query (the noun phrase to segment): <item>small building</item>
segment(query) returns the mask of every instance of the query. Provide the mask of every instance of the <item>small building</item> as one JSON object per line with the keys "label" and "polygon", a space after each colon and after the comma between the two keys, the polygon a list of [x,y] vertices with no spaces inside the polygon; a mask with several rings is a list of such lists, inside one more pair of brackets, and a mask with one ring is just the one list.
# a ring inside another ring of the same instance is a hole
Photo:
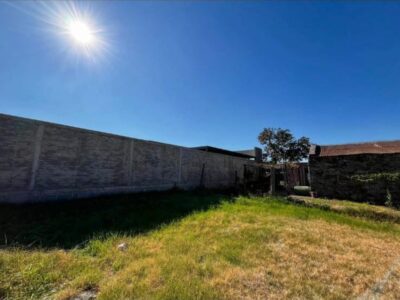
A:
{"label": "small building", "polygon": [[[309,160],[310,182],[312,191],[319,197],[356,200],[357,201],[370,201],[379,204],[383,204],[388,194],[399,199],[400,193],[400,187],[398,183],[369,180],[370,177],[378,178],[381,174],[395,174],[400,172],[400,141],[383,141],[379,142],[372,142],[352,144],[334,145],[319,146],[313,144],[310,150]],[[364,180],[356,180],[360,178]]]}
{"label": "small building", "polygon": [[262,154],[262,149],[258,147],[255,147],[252,149],[237,151],[235,151],[242,154],[246,154],[252,156],[255,161],[258,162],[262,162],[263,160],[263,156],[262,158],[263,152]]}
{"label": "small building", "polygon": [[197,147],[193,147],[193,149],[201,150],[203,151],[222,154],[228,155],[236,157],[245,158],[256,161],[257,162],[262,162],[262,151],[259,147],[254,147],[254,149],[245,150],[237,151],[233,151],[219,148],[210,146],[199,146]]}

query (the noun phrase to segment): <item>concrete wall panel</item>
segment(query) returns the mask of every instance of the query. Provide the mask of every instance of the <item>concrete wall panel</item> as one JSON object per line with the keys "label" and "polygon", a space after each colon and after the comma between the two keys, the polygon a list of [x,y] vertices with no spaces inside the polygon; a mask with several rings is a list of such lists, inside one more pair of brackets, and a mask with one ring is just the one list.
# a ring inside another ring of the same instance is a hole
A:
{"label": "concrete wall panel", "polygon": [[122,186],[126,184],[126,174],[124,166],[127,162],[127,152],[125,139],[118,137],[98,135],[94,133],[81,133],[80,138],[81,141],[78,155],[79,165],[77,170],[76,181],[75,183],[77,188],[94,187],[103,187]]}
{"label": "concrete wall panel", "polygon": [[12,118],[6,116],[0,115],[0,191],[10,191],[28,189],[31,179],[35,145],[36,134],[40,125],[29,120],[22,120],[17,122]]}
{"label": "concrete wall panel", "polygon": [[173,146],[157,143],[135,140],[133,148],[133,179],[132,184],[139,186],[172,185],[171,186],[178,184],[179,148]]}
{"label": "concrete wall panel", "polygon": [[34,189],[38,190],[55,189],[59,189],[71,187],[76,187],[77,176],[79,165],[81,141],[80,131],[79,133],[70,128],[46,125],[44,129],[43,137],[41,147],[41,152],[39,158],[39,164]]}
{"label": "concrete wall panel", "polygon": [[204,163],[204,173],[206,168],[207,163],[206,161],[207,153],[203,151],[195,151],[191,149],[183,148],[182,147],[181,164],[181,178],[180,185],[195,188],[200,186],[204,181],[204,175],[202,180],[202,175],[203,165]]}
{"label": "concrete wall panel", "polygon": [[97,196],[107,194],[159,190],[164,190],[174,187],[189,189],[202,186],[208,188],[223,188],[232,187],[243,179],[243,166],[255,163],[242,158],[160,143],[141,140],[49,123],[0,114],[0,202],[18,202],[41,201]]}

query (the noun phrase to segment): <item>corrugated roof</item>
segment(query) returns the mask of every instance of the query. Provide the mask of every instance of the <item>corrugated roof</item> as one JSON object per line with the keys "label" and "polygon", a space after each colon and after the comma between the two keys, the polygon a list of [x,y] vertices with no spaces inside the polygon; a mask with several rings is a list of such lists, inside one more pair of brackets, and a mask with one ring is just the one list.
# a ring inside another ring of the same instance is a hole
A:
{"label": "corrugated roof", "polygon": [[310,148],[310,155],[329,156],[349,155],[364,154],[381,154],[400,153],[400,139],[395,141],[386,141],[370,142],[349,144],[335,145],[330,145],[320,146],[316,145]]}

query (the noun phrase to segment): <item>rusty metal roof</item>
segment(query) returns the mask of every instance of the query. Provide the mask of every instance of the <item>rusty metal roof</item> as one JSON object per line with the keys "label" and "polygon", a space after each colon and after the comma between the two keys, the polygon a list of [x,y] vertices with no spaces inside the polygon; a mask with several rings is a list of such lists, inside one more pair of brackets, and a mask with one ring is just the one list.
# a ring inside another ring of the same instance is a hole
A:
{"label": "rusty metal roof", "polygon": [[310,149],[310,155],[327,156],[353,155],[360,154],[385,154],[400,153],[400,139],[395,141],[384,141],[370,142],[349,144],[333,145],[321,145],[323,146],[313,145]]}

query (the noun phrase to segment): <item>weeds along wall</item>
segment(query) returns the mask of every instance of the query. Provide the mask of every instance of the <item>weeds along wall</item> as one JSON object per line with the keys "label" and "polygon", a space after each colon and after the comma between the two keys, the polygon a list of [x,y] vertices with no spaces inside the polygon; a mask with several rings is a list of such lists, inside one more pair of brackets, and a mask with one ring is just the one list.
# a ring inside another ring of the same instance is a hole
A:
{"label": "weeds along wall", "polygon": [[161,143],[130,138],[50,123],[0,114],[0,202],[9,202],[14,203],[90,197],[108,194],[166,190],[176,187],[184,189],[192,189],[201,186],[208,188],[230,188],[243,181],[244,165],[251,165],[256,163],[247,159],[226,155],[213,153]]}

